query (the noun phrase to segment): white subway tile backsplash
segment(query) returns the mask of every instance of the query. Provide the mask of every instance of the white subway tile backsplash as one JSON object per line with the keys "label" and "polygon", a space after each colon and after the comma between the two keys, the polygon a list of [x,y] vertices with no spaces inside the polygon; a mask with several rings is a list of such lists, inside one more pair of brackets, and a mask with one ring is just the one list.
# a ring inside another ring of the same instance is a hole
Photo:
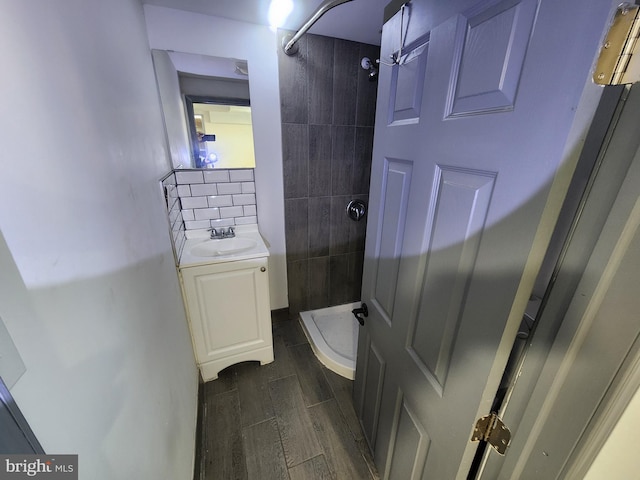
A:
{"label": "white subway tile backsplash", "polygon": [[235,219],[235,223],[236,225],[257,224],[257,217],[253,216],[248,216],[243,217],[236,217]]}
{"label": "white subway tile backsplash", "polygon": [[240,206],[235,206],[231,207],[221,207],[220,210],[220,214],[221,218],[227,218],[238,217],[243,215],[243,208]]}
{"label": "white subway tile backsplash", "polygon": [[179,205],[180,205],[178,197],[167,197],[167,210],[170,211],[176,208],[180,209]]}
{"label": "white subway tile backsplash", "polygon": [[186,241],[186,237],[184,233],[184,231],[180,231],[180,235],[178,239],[175,244],[176,246],[176,250],[178,258],[179,259],[182,253]]}
{"label": "white subway tile backsplash", "polygon": [[210,205],[208,205],[207,197],[202,196],[200,197],[189,197],[181,199],[182,207],[184,209],[206,208]]}
{"label": "white subway tile backsplash", "polygon": [[239,206],[246,205],[255,205],[256,201],[255,194],[240,194],[236,195],[233,195],[233,205]]}
{"label": "white subway tile backsplash", "polygon": [[194,209],[195,220],[205,220],[216,219],[220,218],[220,212],[218,208],[205,208],[201,209]]}
{"label": "white subway tile backsplash", "polygon": [[180,187],[176,186],[177,181],[175,173],[171,172],[167,177],[162,180],[167,208],[167,215],[172,236],[174,248],[178,259],[180,258],[186,240],[185,233],[185,227],[181,212],[181,205],[180,201],[181,191]]}
{"label": "white subway tile backsplash", "polygon": [[172,226],[180,216],[180,210],[177,208],[172,208],[169,212],[169,221]]}
{"label": "white subway tile backsplash", "polygon": [[219,170],[217,171],[204,171],[204,178],[206,183],[210,183],[229,182],[229,170]]}
{"label": "white subway tile backsplash", "polygon": [[175,242],[176,247],[178,247],[178,242],[182,241],[185,237],[185,235],[184,230],[179,230],[174,232],[173,233],[173,237]]}
{"label": "white subway tile backsplash", "polygon": [[211,227],[216,228],[223,227],[232,226],[236,225],[235,224],[233,217],[228,219],[223,219],[211,220]]}
{"label": "white subway tile backsplash", "polygon": [[166,192],[170,222],[174,232],[174,244],[179,255],[184,244],[184,230],[250,224],[257,223],[256,191],[253,169],[222,170],[186,171],[176,171],[162,181]]}
{"label": "white subway tile backsplash", "polygon": [[191,195],[191,190],[189,185],[178,185],[177,188],[177,192],[178,196],[183,197],[190,197]]}
{"label": "white subway tile backsplash", "polygon": [[216,184],[198,184],[196,185],[191,185],[191,192],[192,196],[202,196],[217,195],[218,191],[217,192]]}
{"label": "white subway tile backsplash", "polygon": [[163,186],[174,185],[176,184],[176,180],[175,175],[174,173],[170,173],[162,182],[162,184]]}
{"label": "white subway tile backsplash", "polygon": [[204,182],[203,172],[199,171],[185,171],[181,172],[176,172],[176,179],[178,184],[199,184]]}
{"label": "white subway tile backsplash", "polygon": [[219,184],[217,185],[218,189],[218,193],[221,195],[238,194],[242,193],[241,184],[239,183],[228,183],[224,184]]}
{"label": "white subway tile backsplash", "polygon": [[208,202],[210,207],[214,207],[233,206],[233,200],[231,195],[225,195],[221,196],[208,196]]}
{"label": "white subway tile backsplash", "polygon": [[252,169],[241,169],[239,170],[230,170],[229,173],[231,182],[239,182],[254,181],[254,176]]}
{"label": "white subway tile backsplash", "polygon": [[174,244],[177,248],[180,237],[181,232],[179,231],[174,231],[172,232],[174,243]]}
{"label": "white subway tile backsplash", "polygon": [[167,184],[169,185],[165,185],[165,190],[168,197],[176,197],[177,195],[177,189],[176,185],[172,184]]}
{"label": "white subway tile backsplash", "polygon": [[185,222],[186,229],[190,230],[195,229],[205,229],[210,227],[210,221],[208,220],[201,220],[197,221],[193,221]]}
{"label": "white subway tile backsplash", "polygon": [[242,193],[255,193],[255,183],[253,182],[243,182],[242,184],[241,182],[241,187]]}

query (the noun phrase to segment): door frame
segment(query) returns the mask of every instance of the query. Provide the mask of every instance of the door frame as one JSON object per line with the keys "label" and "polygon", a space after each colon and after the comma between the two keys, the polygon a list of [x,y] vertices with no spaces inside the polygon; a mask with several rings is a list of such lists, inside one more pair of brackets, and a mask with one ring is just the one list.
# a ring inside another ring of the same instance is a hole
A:
{"label": "door frame", "polygon": [[10,441],[15,450],[10,452],[0,451],[0,454],[44,454],[45,452],[16,403],[10,392],[0,377],[0,435],[3,436],[3,442]]}
{"label": "door frame", "polygon": [[[573,354],[572,341],[580,335],[583,322],[568,322],[564,318],[598,240],[629,168],[640,146],[640,138],[637,134],[638,119],[640,115],[640,86],[630,93],[628,89],[623,93],[580,205],[577,209],[575,222],[568,238],[536,322],[538,326],[518,373],[519,378],[512,390],[509,401],[499,412],[514,435],[514,440],[505,457],[500,458],[492,453],[486,454],[477,478],[503,478],[503,464],[509,472],[525,452],[526,439],[544,432],[545,424],[538,419],[542,415],[548,415],[554,404],[545,404],[546,397],[535,392],[549,392],[563,363]],[[640,338],[636,340],[630,352],[610,383],[595,413],[590,418],[579,418],[586,426],[577,439],[560,473],[563,478],[583,478],[633,396],[640,388]],[[562,409],[553,412],[555,418],[572,413]]]}

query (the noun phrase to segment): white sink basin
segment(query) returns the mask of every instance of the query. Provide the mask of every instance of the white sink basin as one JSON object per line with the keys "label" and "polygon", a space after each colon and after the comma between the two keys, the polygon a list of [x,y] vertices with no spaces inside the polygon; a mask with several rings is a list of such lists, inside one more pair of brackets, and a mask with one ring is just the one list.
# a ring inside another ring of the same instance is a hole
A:
{"label": "white sink basin", "polygon": [[256,224],[250,225],[238,225],[235,229],[236,236],[232,238],[218,239],[210,239],[210,231],[203,229],[186,231],[187,237],[180,255],[179,268],[235,261],[240,261],[269,256],[269,252]]}
{"label": "white sink basin", "polygon": [[236,237],[232,238],[207,240],[197,244],[190,249],[190,254],[197,257],[214,257],[234,254],[250,250],[256,247],[257,243],[254,239],[245,237]]}

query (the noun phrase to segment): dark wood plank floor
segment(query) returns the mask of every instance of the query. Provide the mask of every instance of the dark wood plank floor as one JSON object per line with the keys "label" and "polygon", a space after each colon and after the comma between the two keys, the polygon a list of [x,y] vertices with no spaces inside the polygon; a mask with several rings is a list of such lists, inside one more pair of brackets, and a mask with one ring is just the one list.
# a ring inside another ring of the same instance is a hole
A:
{"label": "dark wood plank floor", "polygon": [[315,358],[297,319],[289,319],[285,310],[272,314],[275,362],[261,367],[258,362],[248,362],[230,367],[221,372],[218,379],[202,385],[200,421],[201,437],[198,464],[196,468],[196,480],[280,480],[328,480],[366,480],[379,478],[352,405],[352,382],[328,370]]}

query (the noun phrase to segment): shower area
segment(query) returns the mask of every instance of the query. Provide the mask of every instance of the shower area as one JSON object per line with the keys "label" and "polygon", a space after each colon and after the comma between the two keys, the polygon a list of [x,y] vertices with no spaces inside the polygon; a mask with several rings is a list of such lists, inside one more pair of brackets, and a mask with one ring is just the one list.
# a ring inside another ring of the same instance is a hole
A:
{"label": "shower area", "polygon": [[[327,366],[343,376],[353,378],[358,325],[350,310],[360,297],[367,216],[355,222],[347,214],[347,205],[353,201],[368,202],[377,84],[375,72],[363,58],[374,62],[379,56],[379,46],[308,34],[297,40],[295,54],[289,55],[279,48],[279,75],[281,103],[286,242],[289,309],[292,316],[303,313],[301,323],[318,358]],[[279,42],[293,32],[279,31]]]}

